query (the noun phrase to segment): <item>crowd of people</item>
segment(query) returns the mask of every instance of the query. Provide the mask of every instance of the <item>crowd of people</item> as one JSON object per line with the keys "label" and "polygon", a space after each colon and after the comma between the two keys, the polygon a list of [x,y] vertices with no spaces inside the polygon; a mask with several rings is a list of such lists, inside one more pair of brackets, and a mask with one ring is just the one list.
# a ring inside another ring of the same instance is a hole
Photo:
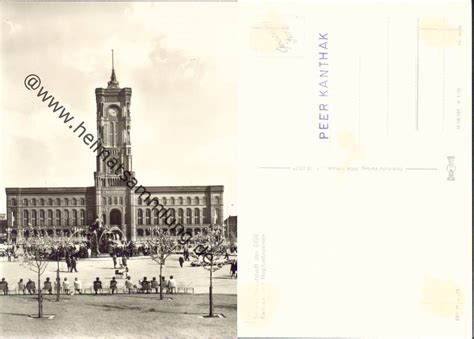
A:
{"label": "crowd of people", "polygon": [[[74,257],[76,260],[80,258],[89,258],[97,256],[97,253],[89,241],[74,240],[53,245],[45,249],[46,257],[52,260],[61,260],[70,257]],[[150,255],[156,252],[155,245],[151,242],[129,242],[111,243],[106,253],[113,254],[118,257],[133,257]],[[5,251],[5,255],[9,261],[17,260],[19,255],[28,255],[33,253],[33,245],[25,244],[13,244]],[[181,248],[179,245],[176,250],[177,254],[183,252],[184,260],[189,260],[190,252],[188,248]],[[236,252],[236,249],[231,248],[230,253]]]}

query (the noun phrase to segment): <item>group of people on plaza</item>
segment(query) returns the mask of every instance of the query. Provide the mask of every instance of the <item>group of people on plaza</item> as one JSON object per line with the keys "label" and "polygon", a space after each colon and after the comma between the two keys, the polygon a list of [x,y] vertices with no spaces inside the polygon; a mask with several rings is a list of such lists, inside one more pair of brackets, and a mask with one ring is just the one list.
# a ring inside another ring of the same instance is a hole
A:
{"label": "group of people on plaza", "polygon": [[[171,294],[176,293],[177,284],[173,276],[170,276],[168,281],[163,275],[161,279],[161,284],[154,276],[151,281],[145,277],[136,284],[133,283],[130,276],[128,276],[125,281],[124,286],[124,290],[130,294],[135,291],[139,293],[143,293],[148,294],[153,292],[158,293],[161,287],[163,288],[163,292],[167,292]],[[103,290],[103,286],[102,282],[98,276],[93,283],[94,294],[97,294]],[[114,276],[111,280],[109,285],[110,293],[113,294],[117,293],[117,281]]]}
{"label": "group of people on plaza", "polygon": [[[148,243],[123,242],[112,238],[107,243],[107,249],[112,258],[116,276],[110,280],[108,288],[112,294],[117,293],[118,285],[116,277],[124,278],[124,291],[130,293],[134,292],[143,293],[159,293],[160,288],[169,293],[176,293],[177,284],[172,275],[168,280],[163,276],[160,280],[153,277],[151,281],[145,277],[134,284],[129,276],[128,261],[131,256],[156,254],[156,244]],[[77,263],[80,258],[89,258],[93,256],[93,242],[78,239],[49,246],[42,246],[42,253],[45,257],[59,262],[64,258],[68,272],[78,272]],[[50,294],[60,292],[67,294],[83,294],[84,290],[81,282],[76,276],[72,282],[66,278],[52,282],[48,276],[43,283],[42,290]],[[10,244],[6,252],[9,261],[23,256],[27,258],[35,252],[34,243],[25,243],[23,244]],[[37,289],[35,282],[29,278],[26,282],[21,278],[17,284],[17,293],[28,294],[37,294]],[[230,272],[231,278],[237,278],[237,260],[229,260],[229,255],[237,252],[236,246],[226,253],[225,258],[230,265]],[[181,269],[186,261],[190,261],[190,250],[187,246],[183,246],[178,260]],[[92,283],[91,292],[100,293],[104,290],[102,282],[98,276]],[[10,289],[7,281],[3,277],[0,282],[0,293],[8,294]]]}
{"label": "group of people on plaza", "polygon": [[[162,275],[161,283],[154,277],[148,281],[146,276],[136,284],[133,283],[129,275],[124,282],[124,290],[130,294],[135,291],[148,294],[153,292],[158,293],[162,286],[164,292],[172,294],[176,293],[177,284],[173,276],[170,276],[168,280]],[[76,276],[71,286],[69,279],[66,278],[61,282],[57,280],[53,284],[49,277],[47,277],[43,283],[42,290],[52,295],[54,290],[55,294],[59,291],[65,294],[83,294],[84,290],[82,286],[82,282]],[[17,293],[28,294],[36,294],[36,290],[37,290],[35,282],[30,279],[25,283],[23,279],[20,279],[17,285]],[[103,284],[98,276],[92,284],[92,289],[96,295],[104,290]],[[114,276],[109,283],[109,289],[111,294],[117,293],[118,289],[118,282]],[[6,296],[9,292],[8,282],[3,277],[0,283],[0,290]]]}

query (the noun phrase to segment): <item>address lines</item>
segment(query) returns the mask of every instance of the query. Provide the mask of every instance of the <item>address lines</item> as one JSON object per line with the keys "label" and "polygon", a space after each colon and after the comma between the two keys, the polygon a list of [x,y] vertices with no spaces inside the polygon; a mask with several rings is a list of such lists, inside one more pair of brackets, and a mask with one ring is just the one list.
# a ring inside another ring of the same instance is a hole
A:
{"label": "address lines", "polygon": [[314,171],[314,170],[318,171],[322,169],[326,169],[330,171],[337,169],[355,169],[366,170],[396,168],[399,170],[412,171],[436,171],[439,169],[435,167],[411,167],[389,166],[333,166],[317,167],[306,165],[299,165],[295,166],[259,166],[258,169],[263,170],[273,170],[277,171],[281,170],[304,171]]}

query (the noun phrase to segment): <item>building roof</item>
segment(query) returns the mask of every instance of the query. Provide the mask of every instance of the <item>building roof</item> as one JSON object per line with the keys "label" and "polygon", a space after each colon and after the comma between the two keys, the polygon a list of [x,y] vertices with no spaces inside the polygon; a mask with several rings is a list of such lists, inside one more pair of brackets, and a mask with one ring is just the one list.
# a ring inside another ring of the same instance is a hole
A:
{"label": "building roof", "polygon": [[87,193],[94,193],[96,188],[92,186],[90,187],[9,187],[5,188],[7,196],[9,194],[54,194]]}
{"label": "building roof", "polygon": [[[93,194],[95,191],[95,186],[89,187],[6,187],[6,195],[35,194],[84,194],[88,193]],[[213,185],[209,186],[142,186],[151,193],[221,193],[225,190],[223,185]],[[141,186],[136,186],[134,190],[135,190]]]}
{"label": "building roof", "polygon": [[210,186],[146,186],[146,189],[151,193],[221,193],[225,190],[223,185],[212,185]]}

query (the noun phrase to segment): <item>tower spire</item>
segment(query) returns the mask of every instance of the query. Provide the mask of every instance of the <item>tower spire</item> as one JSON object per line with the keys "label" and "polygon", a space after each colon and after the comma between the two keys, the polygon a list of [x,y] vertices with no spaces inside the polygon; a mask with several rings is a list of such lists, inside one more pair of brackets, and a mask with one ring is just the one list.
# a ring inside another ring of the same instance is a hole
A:
{"label": "tower spire", "polygon": [[108,88],[118,88],[119,83],[118,82],[116,78],[114,67],[114,51],[112,48],[111,52],[112,60],[112,68],[111,79],[108,83]]}

